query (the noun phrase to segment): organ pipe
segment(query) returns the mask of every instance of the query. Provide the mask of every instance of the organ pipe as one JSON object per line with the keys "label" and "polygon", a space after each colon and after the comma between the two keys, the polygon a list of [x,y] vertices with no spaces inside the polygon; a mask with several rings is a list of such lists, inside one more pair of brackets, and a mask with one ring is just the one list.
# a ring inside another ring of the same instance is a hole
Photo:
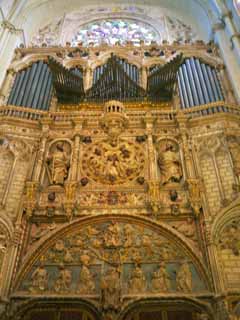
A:
{"label": "organ pipe", "polygon": [[14,105],[35,108],[33,109],[48,110],[49,108],[52,91],[52,78],[50,70],[47,65],[47,64],[42,61],[39,61],[34,63],[26,69],[19,71],[16,77],[14,82],[13,87],[9,96],[8,103]]}
{"label": "organ pipe", "polygon": [[[178,84],[182,107],[183,108],[196,106],[224,100],[224,97],[221,88],[221,84],[218,78],[217,70],[214,68],[202,62],[195,58],[187,58],[181,66],[178,71]],[[209,113],[210,111],[209,109],[203,113]]]}

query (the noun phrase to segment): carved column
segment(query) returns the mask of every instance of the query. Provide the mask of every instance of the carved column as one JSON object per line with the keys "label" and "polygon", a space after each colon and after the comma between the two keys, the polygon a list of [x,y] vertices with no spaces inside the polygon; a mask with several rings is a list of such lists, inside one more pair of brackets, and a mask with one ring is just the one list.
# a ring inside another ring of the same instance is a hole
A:
{"label": "carved column", "polygon": [[145,117],[146,132],[148,139],[148,147],[149,169],[149,179],[152,180],[157,180],[157,168],[155,152],[153,144],[153,133],[155,121],[156,119],[151,116],[153,115],[149,114]]}
{"label": "carved column", "polygon": [[[237,60],[236,56],[234,52],[229,44],[229,39],[224,29],[224,24],[222,23],[217,23],[212,27],[215,42],[219,45],[221,53],[227,68],[228,72],[228,76],[231,81],[237,100],[240,101],[240,74],[237,70],[239,69],[239,64]],[[232,39],[238,40],[239,42],[239,39],[235,38]]]}
{"label": "carved column", "polygon": [[148,145],[148,176],[149,178],[148,183],[148,187],[149,204],[151,209],[155,214],[158,213],[160,206],[160,187],[157,172],[157,164],[155,152],[153,142],[153,133],[155,121],[156,119],[152,117],[152,115],[148,113],[145,119],[146,130]]}
{"label": "carved column", "polygon": [[208,257],[212,272],[211,273],[213,278],[213,282],[214,288],[217,292],[223,292],[224,290],[224,284],[223,280],[221,276],[221,272],[219,264],[217,260],[217,246],[212,237],[211,230],[212,221],[208,218],[209,219],[205,219],[205,228],[204,233],[205,231],[206,244],[208,252]]}
{"label": "carved column", "polygon": [[182,140],[182,144],[183,156],[185,161],[183,161],[185,167],[186,179],[188,178],[195,177],[196,175],[192,157],[189,146],[190,145],[190,141],[189,141],[187,132],[188,130],[187,124],[188,120],[186,115],[183,112],[179,111],[176,118],[179,128],[180,133]]}
{"label": "carved column", "polygon": [[49,126],[52,121],[51,119],[46,117],[47,118],[45,118],[41,120],[42,130],[42,135],[41,139],[38,153],[37,158],[37,160],[33,176],[33,181],[39,181],[41,172],[42,170],[45,152],[46,150],[46,145],[48,137],[49,131]]}
{"label": "carved column", "polygon": [[75,128],[74,129],[74,141],[72,155],[72,162],[71,167],[72,165],[71,172],[71,180],[78,180],[78,167],[79,161],[80,143],[80,135],[82,130],[83,124],[83,119],[81,118],[75,118],[74,121]]}

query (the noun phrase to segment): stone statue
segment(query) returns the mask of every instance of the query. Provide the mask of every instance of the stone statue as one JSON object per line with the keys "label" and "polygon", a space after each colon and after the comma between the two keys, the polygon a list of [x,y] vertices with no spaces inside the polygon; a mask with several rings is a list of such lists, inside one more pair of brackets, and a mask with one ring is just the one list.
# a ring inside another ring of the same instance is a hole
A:
{"label": "stone statue", "polygon": [[101,294],[102,306],[103,310],[116,310],[120,307],[121,299],[121,292],[120,275],[119,271],[115,268],[112,267],[106,272],[101,282]]}
{"label": "stone statue", "polygon": [[179,155],[177,148],[177,146],[170,142],[166,142],[164,146],[162,146],[162,145],[158,147],[158,164],[160,171],[161,179],[161,183],[164,185],[170,182],[180,182],[180,181],[182,177],[182,172],[181,163]]}
{"label": "stone statue", "polygon": [[56,145],[55,149],[50,155],[47,160],[48,166],[49,164],[50,174],[50,180],[52,184],[63,185],[68,176],[69,167],[70,165],[70,161],[69,157],[64,148],[64,143],[59,141]]}
{"label": "stone statue", "polygon": [[152,292],[157,293],[161,292],[165,292],[169,291],[170,287],[170,277],[166,269],[166,267],[164,263],[162,263],[161,265],[160,263],[159,269],[153,273],[152,280]]}
{"label": "stone statue", "polygon": [[192,292],[192,275],[189,264],[187,262],[183,262],[180,267],[177,273],[176,280],[177,291],[188,292]]}
{"label": "stone statue", "polygon": [[59,268],[59,275],[55,283],[54,287],[55,291],[59,293],[69,291],[71,286],[72,280],[72,272],[68,269],[66,269],[62,264]]}
{"label": "stone statue", "polygon": [[94,293],[95,289],[95,284],[92,276],[88,266],[87,265],[83,265],[80,272],[79,282],[77,288],[77,293],[84,294],[90,294]]}
{"label": "stone statue", "polygon": [[141,293],[145,292],[146,288],[146,279],[144,274],[140,266],[138,265],[136,265],[135,268],[132,273],[131,278],[129,282],[129,291],[132,293]]}
{"label": "stone statue", "polygon": [[48,288],[48,273],[44,266],[42,265],[40,265],[40,266],[36,268],[31,277],[32,283],[32,285],[29,290],[33,292],[37,291],[41,291],[42,292],[47,290]]}
{"label": "stone statue", "polygon": [[108,228],[104,234],[104,241],[106,246],[109,247],[117,247],[121,245],[120,232],[120,228],[118,224],[119,223],[112,223]]}

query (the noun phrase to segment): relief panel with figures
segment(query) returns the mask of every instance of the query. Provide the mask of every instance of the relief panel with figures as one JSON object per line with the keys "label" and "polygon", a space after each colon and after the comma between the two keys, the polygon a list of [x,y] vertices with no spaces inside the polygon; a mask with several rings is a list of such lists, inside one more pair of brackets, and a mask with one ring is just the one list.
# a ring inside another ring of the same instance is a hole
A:
{"label": "relief panel with figures", "polygon": [[117,295],[136,295],[145,293],[180,292],[188,293],[197,292],[206,292],[207,287],[191,259],[182,250],[178,245],[173,243],[168,239],[147,227],[135,224],[112,221],[88,226],[76,232],[57,239],[41,257],[35,263],[32,269],[25,277],[16,291],[28,294],[40,293],[49,294],[60,294],[101,295],[106,294],[110,300],[109,285],[118,282],[121,290]]}

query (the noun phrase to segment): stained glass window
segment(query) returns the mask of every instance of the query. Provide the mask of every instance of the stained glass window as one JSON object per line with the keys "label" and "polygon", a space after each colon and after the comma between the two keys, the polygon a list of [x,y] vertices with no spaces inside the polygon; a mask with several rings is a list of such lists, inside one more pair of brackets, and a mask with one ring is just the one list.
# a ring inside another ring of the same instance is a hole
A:
{"label": "stained glass window", "polygon": [[114,45],[117,43],[122,44],[126,44],[129,40],[135,45],[139,45],[141,40],[144,40],[145,44],[149,44],[153,41],[158,41],[159,37],[158,33],[149,25],[143,23],[139,21],[128,19],[110,19],[108,20],[98,20],[84,25],[76,32],[72,41],[72,45],[75,46],[80,42],[82,42],[84,46],[88,45],[91,43],[96,46],[102,44]]}
{"label": "stained glass window", "polygon": [[240,17],[240,0],[234,0],[234,5],[237,12]]}

